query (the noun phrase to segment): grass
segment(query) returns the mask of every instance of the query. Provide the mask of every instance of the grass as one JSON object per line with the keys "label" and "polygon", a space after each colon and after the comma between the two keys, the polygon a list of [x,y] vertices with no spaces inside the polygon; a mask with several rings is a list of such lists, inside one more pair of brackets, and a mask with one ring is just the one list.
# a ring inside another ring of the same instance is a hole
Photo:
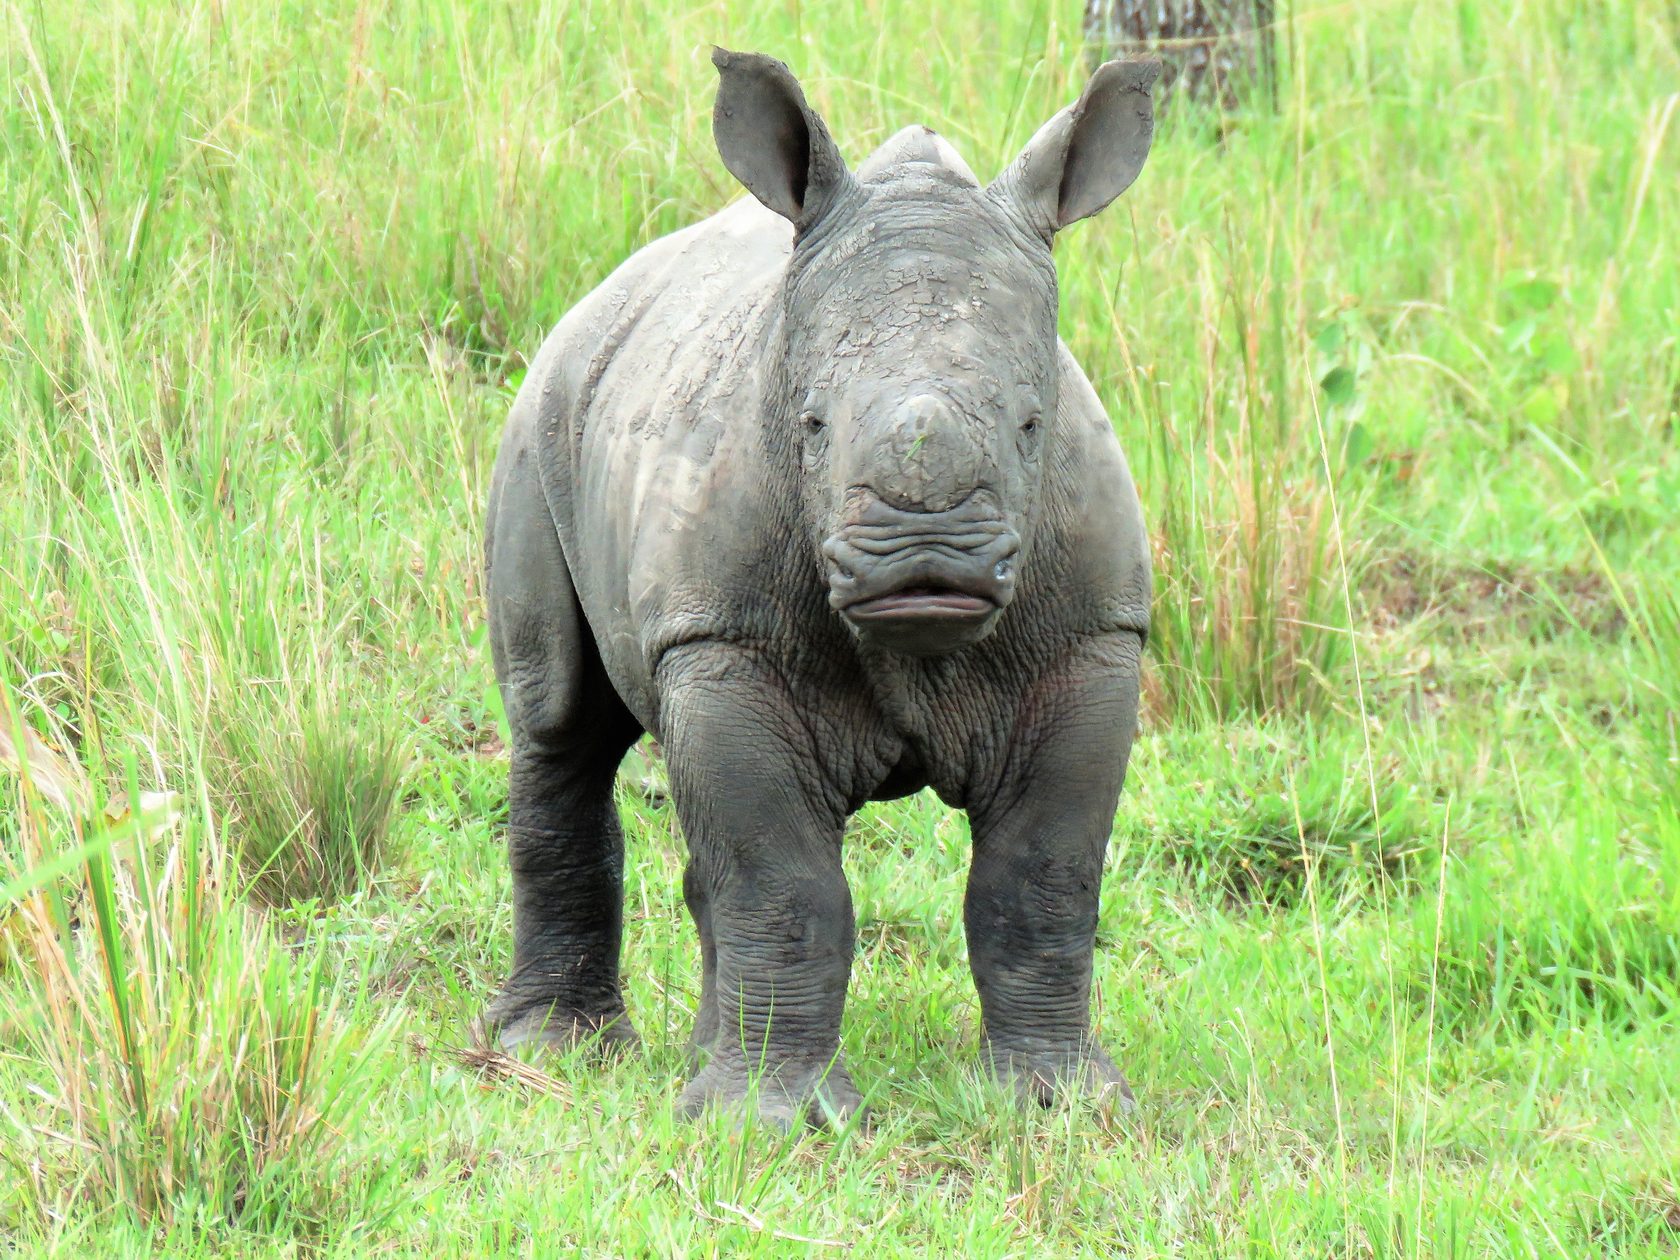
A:
{"label": "grass", "polygon": [[581,3],[494,8],[472,0],[154,10],[0,7],[0,718],[0,1164],[0,1244],[27,1254],[806,1254],[1021,1254],[1663,1256],[1680,1247],[1680,797],[1676,793],[1680,435],[1680,55],[1665,7],[1640,1],[1296,6],[1276,113],[1164,120],[1149,167],[1121,204],[1062,243],[1063,334],[1107,401],[1142,491],[1158,562],[1148,719],[1116,825],[1100,927],[1097,1023],[1144,1099],[1138,1117],[1007,1111],[973,1074],[977,1018],[959,926],[967,827],[927,796],[864,811],[845,857],[861,921],[845,1048],[878,1117],[872,1133],[790,1138],[674,1120],[699,953],[679,897],[682,839],[653,767],[625,771],[628,999],[648,1051],[600,1069],[571,1056],[515,1065],[477,1047],[472,1024],[507,965],[506,773],[483,630],[478,523],[501,418],[545,329],[632,249],[735,196],[709,141],[710,41],[777,51],[794,64],[852,160],[910,120],[939,126],[985,174],[1078,90],[1078,6]]}
{"label": "grass", "polygon": [[400,791],[403,756],[395,720],[382,706],[357,707],[366,703],[343,683],[319,676],[300,681],[282,677],[274,686],[223,689],[235,697],[226,709],[212,713],[218,779],[251,891],[269,904],[338,899],[366,886],[382,868],[392,814]]}
{"label": "grass", "polygon": [[[326,1222],[333,1153],[343,1126],[357,1119],[356,1083],[367,1074],[388,1027],[356,1028],[340,1016],[341,987],[328,982],[328,955],[319,947],[277,948],[274,930],[241,905],[216,836],[184,816],[176,799],[134,792],[84,817],[98,795],[74,764],[36,742],[14,793],[16,824],[0,874],[22,893],[5,921],[0,958],[26,979],[7,1020],[6,1038],[36,1095],[26,1119],[5,1099],[6,1164],[36,1209],[107,1211],[115,1203],[140,1227],[163,1221],[286,1220],[289,1231],[306,1233]],[[42,878],[45,856],[66,850],[80,853],[73,880]]]}

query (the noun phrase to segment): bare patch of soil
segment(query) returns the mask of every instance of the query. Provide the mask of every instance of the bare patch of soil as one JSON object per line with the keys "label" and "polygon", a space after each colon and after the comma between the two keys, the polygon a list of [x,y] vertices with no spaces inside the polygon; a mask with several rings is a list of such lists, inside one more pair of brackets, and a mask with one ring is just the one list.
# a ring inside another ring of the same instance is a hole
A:
{"label": "bare patch of soil", "polygon": [[1365,585],[1369,622],[1380,633],[1423,618],[1435,619],[1467,641],[1490,637],[1549,638],[1576,628],[1596,638],[1613,639],[1625,629],[1626,620],[1611,583],[1599,572],[1568,569],[1541,570],[1502,562],[1487,566],[1462,565],[1402,552],[1387,556],[1371,566]]}

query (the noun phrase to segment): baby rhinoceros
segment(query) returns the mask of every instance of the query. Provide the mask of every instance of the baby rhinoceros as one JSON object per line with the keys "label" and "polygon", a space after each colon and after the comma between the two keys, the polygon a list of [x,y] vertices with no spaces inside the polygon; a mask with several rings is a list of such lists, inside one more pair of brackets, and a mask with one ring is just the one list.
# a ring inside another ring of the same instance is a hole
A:
{"label": "baby rhinoceros", "polygon": [[1153,63],[1111,62],[986,186],[944,140],[920,126],[900,132],[852,172],[785,64],[718,49],[714,135],[724,163],[753,196],[639,251],[560,321],[534,360],[507,421],[490,496],[487,551],[490,636],[512,736],[509,837],[514,903],[513,971],[487,1015],[504,1043],[635,1042],[620,988],[623,842],[611,791],[622,755],[644,731],[661,742],[690,859],[682,887],[701,939],[703,980],[683,1112],[753,1099],[764,1120],[838,1123],[862,1106],[838,1047],[854,944],[854,912],[840,857],[846,819],[864,804],[931,788],[971,819],[972,859],[963,911],[982,1017],[982,1063],[1025,1098],[1049,1103],[1060,1090],[1130,1100],[1126,1079],[1092,1037],[1089,1007],[1101,867],[1133,736],[1150,593],[1148,551],[1136,492],[1109,419],[1058,335],[1054,234],[1104,208],[1134,181],[1151,145]]}

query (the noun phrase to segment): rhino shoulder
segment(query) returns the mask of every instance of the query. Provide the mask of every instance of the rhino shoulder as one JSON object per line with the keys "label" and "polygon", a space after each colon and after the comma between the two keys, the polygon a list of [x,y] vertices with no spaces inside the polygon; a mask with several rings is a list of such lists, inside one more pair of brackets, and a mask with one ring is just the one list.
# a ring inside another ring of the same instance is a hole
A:
{"label": "rhino shoulder", "polygon": [[1102,628],[1147,629],[1150,585],[1150,552],[1139,499],[1130,468],[1110,418],[1090,382],[1064,343],[1058,343],[1059,378],[1056,450],[1046,471],[1049,480],[1046,515],[1073,589],[1084,590],[1093,604],[1086,616],[1102,623]]}
{"label": "rhino shoulder", "polygon": [[632,254],[565,315],[548,339],[560,353],[584,350],[599,359],[602,350],[610,351],[644,323],[649,312],[672,313],[671,309],[692,310],[699,305],[721,307],[754,289],[753,280],[763,281],[784,268],[792,247],[792,225],[745,196],[706,219],[652,241]]}

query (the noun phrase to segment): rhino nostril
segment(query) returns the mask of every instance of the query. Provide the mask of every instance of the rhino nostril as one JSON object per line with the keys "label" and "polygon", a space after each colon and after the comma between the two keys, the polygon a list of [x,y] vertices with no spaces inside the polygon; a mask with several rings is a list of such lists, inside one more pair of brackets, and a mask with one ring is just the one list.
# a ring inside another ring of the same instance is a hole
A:
{"label": "rhino nostril", "polygon": [[1000,581],[1008,580],[1012,573],[1013,565],[1012,560],[1006,558],[998,561],[995,566],[993,572],[996,579]]}

